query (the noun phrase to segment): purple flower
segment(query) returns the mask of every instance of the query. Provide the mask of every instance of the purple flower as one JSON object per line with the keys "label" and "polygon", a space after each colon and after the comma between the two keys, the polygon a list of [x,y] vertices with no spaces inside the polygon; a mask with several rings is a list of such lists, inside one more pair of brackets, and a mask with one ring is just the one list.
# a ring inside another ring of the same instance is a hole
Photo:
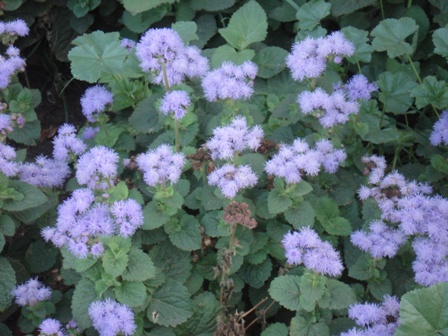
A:
{"label": "purple flower", "polygon": [[213,131],[213,136],[206,144],[207,148],[211,151],[211,155],[212,159],[231,159],[236,151],[243,151],[246,149],[256,150],[259,146],[264,135],[263,131],[259,125],[255,126],[251,129],[248,128],[246,119],[242,116],[236,116],[229,125],[215,128]]}
{"label": "purple flower", "polygon": [[354,54],[355,50],[353,43],[346,39],[342,32],[338,31],[335,31],[320,41],[319,42],[317,48],[317,53],[322,57],[326,57],[333,56],[335,63],[340,63],[342,56],[351,56]]}
{"label": "purple flower", "polygon": [[120,45],[129,51],[130,51],[135,48],[137,43],[133,40],[127,38],[123,38],[120,43]]}
{"label": "purple flower", "polygon": [[36,163],[25,163],[19,166],[19,170],[18,172],[20,180],[38,187],[61,187],[71,172],[67,162],[53,159],[49,159],[43,156],[36,157]]}
{"label": "purple flower", "polygon": [[185,114],[187,109],[190,105],[190,99],[186,91],[179,90],[174,90],[165,94],[163,98],[161,103],[160,110],[166,115],[172,113],[174,114],[174,118],[178,120],[182,118]]}
{"label": "purple flower", "polygon": [[5,114],[0,114],[0,135],[5,136],[7,132],[8,133],[12,132],[13,130],[10,116]]}
{"label": "purple flower", "polygon": [[108,298],[104,301],[95,301],[90,304],[88,312],[93,324],[94,328],[98,331],[101,336],[115,336],[120,333],[121,333],[127,336],[133,334],[137,327],[134,321],[134,313],[128,306],[120,304]]}
{"label": "purple flower", "polygon": [[87,89],[81,99],[81,104],[82,112],[89,122],[96,122],[99,114],[107,109],[113,102],[113,96],[104,86],[100,85],[96,85]]}
{"label": "purple flower", "polygon": [[218,100],[231,99],[235,100],[242,99],[248,99],[253,93],[253,82],[257,74],[258,68],[253,62],[247,61],[239,66],[229,62],[225,62],[218,68],[209,72],[202,80],[202,85],[206,99],[212,102]]}
{"label": "purple flower", "polygon": [[317,78],[322,74],[326,67],[326,58],[318,53],[318,46],[325,40],[322,38],[316,39],[308,37],[302,41],[293,43],[292,52],[286,57],[286,65],[291,71],[292,78],[299,81],[303,80],[306,78]]}
{"label": "purple flower", "polygon": [[377,84],[369,83],[367,78],[363,75],[359,74],[352,77],[345,85],[345,87],[348,97],[351,101],[362,100],[369,100],[371,97],[371,93],[378,90]]}
{"label": "purple flower", "polygon": [[87,128],[86,126],[82,135],[82,139],[85,140],[89,140],[94,138],[95,136],[99,131],[100,130],[99,127],[92,127],[88,126]]}
{"label": "purple flower", "polygon": [[0,171],[4,174],[9,177],[15,176],[19,171],[19,167],[18,163],[13,161],[16,157],[16,153],[14,148],[8,145],[6,145],[0,142]]}
{"label": "purple flower", "polygon": [[16,19],[16,20],[4,23],[4,31],[11,35],[17,35],[22,37],[27,35],[29,33],[29,29],[24,20],[20,19]]}
{"label": "purple flower", "polygon": [[51,289],[45,286],[35,278],[29,280],[25,283],[16,287],[12,292],[15,297],[15,302],[20,306],[28,306],[32,307],[38,304],[39,302],[49,300],[51,296]]}
{"label": "purple flower", "polygon": [[236,166],[230,164],[226,164],[220,168],[214,170],[208,177],[208,181],[209,185],[219,187],[223,195],[228,198],[234,198],[240,189],[242,189],[253,186],[257,183],[258,179],[257,177],[250,167],[251,166],[245,165],[236,167]]}
{"label": "purple flower", "polygon": [[442,112],[442,113],[439,120],[433,125],[433,130],[430,136],[430,143],[434,146],[438,146],[443,143],[446,147],[448,144],[448,110],[446,110]]}
{"label": "purple flower", "polygon": [[343,266],[338,252],[334,250],[330,243],[321,240],[315,231],[308,227],[304,227],[298,232],[286,233],[282,241],[282,244],[285,249],[285,255],[289,264],[295,265],[299,265],[303,263],[305,267],[323,275],[338,276],[342,274]]}
{"label": "purple flower", "polygon": [[114,185],[114,180],[117,174],[117,165],[119,158],[118,154],[111,149],[104,146],[97,146],[92,148],[81,156],[77,164],[76,178],[79,184],[87,186],[92,189],[107,189]]}
{"label": "purple flower", "polygon": [[39,327],[40,333],[40,335],[45,336],[64,336],[64,332],[63,332],[61,323],[57,320],[52,318],[48,318],[43,321],[42,322]]}
{"label": "purple flower", "polygon": [[[0,56],[0,89],[6,88],[9,84],[12,76],[19,72],[24,71],[26,66],[25,60],[20,57],[15,55],[11,56],[5,55],[9,57]],[[12,48],[10,51],[12,52]]]}
{"label": "purple flower", "polygon": [[139,168],[143,173],[145,182],[150,186],[154,186],[168,182],[172,184],[176,183],[179,179],[185,164],[185,156],[180,153],[174,153],[169,145],[163,144],[157,148],[144,154],[137,155],[136,161]]}
{"label": "purple flower", "polygon": [[114,202],[111,208],[111,212],[115,218],[115,222],[118,224],[119,230],[120,235],[126,238],[132,236],[138,228],[142,225],[144,220],[142,208],[136,201],[132,199],[127,200]]}

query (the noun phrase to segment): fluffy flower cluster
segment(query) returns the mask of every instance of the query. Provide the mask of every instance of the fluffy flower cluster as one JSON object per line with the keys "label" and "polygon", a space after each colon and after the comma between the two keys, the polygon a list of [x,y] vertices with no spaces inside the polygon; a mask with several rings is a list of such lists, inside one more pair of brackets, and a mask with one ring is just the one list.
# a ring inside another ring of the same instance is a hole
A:
{"label": "fluffy flower cluster", "polygon": [[108,147],[102,146],[97,146],[92,148],[81,156],[78,161],[76,175],[77,180],[80,185],[86,185],[92,189],[106,189],[114,185],[114,181],[117,174],[117,165],[119,158],[118,154]]}
{"label": "fluffy flower cluster", "polygon": [[231,159],[236,151],[242,151],[246,149],[256,150],[259,146],[264,135],[263,131],[260,126],[257,125],[252,128],[248,128],[246,118],[242,116],[236,116],[229,125],[215,128],[213,132],[213,137],[206,143],[206,147],[210,150],[212,159]]}
{"label": "fluffy flower cluster", "polygon": [[353,44],[345,38],[341,32],[337,31],[324,38],[316,38],[309,37],[299,42],[294,43],[292,47],[292,53],[287,56],[286,60],[286,64],[291,71],[292,77],[296,80],[302,81],[306,78],[317,78],[322,74],[326,67],[327,58],[328,59],[332,58],[335,63],[340,63],[343,56],[351,56],[355,53],[355,48]]}
{"label": "fluffy flower cluster", "polygon": [[303,227],[300,231],[286,233],[282,241],[282,244],[285,249],[285,253],[288,263],[294,265],[299,265],[304,264],[305,267],[323,275],[337,276],[341,275],[344,268],[339,254],[332,246],[329,242],[323,241],[321,240],[316,232],[308,227]]}
{"label": "fluffy flower cluster", "polygon": [[104,253],[104,248],[100,240],[101,236],[107,236],[120,235],[124,237],[132,236],[135,232],[143,223],[143,214],[141,206],[133,199],[115,202],[110,206],[100,202],[95,202],[95,198],[93,192],[89,189],[78,189],[73,192],[72,196],[59,206],[56,227],[47,227],[42,230],[42,235],[45,241],[52,241],[55,246],[59,247],[66,246],[71,253],[79,258],[86,258],[90,252],[95,258],[100,256]]}
{"label": "fluffy flower cluster", "polygon": [[375,336],[379,335],[384,336],[392,336],[400,323],[399,317],[400,303],[396,297],[386,295],[383,302],[381,304],[369,303],[352,305],[349,309],[348,314],[351,319],[355,320],[356,324],[364,329],[354,328],[344,333],[341,333],[341,336]]}
{"label": "fluffy flower cluster", "polygon": [[311,149],[304,140],[297,138],[292,145],[282,145],[278,153],[273,156],[271,160],[267,161],[265,165],[265,170],[268,174],[283,178],[289,183],[297,183],[301,181],[303,174],[314,176],[318,174],[321,168],[330,173],[335,173],[340,165],[346,158],[346,153],[342,150],[335,150],[330,140],[321,140],[316,143],[315,149]]}
{"label": "fluffy flower cluster", "polygon": [[74,126],[70,124],[64,124],[59,128],[58,133],[53,141],[53,157],[57,160],[65,162],[69,162],[71,157],[76,157],[84,153],[86,149],[84,142],[76,137],[76,130]]}
{"label": "fluffy flower cluster", "polygon": [[230,164],[226,164],[221,167],[213,171],[208,177],[208,183],[212,186],[216,186],[220,188],[221,192],[225,197],[230,198],[234,198],[240,189],[242,189],[253,186],[257,183],[258,179],[256,175],[248,165],[236,166]]}
{"label": "fluffy flower cluster", "polygon": [[42,322],[39,327],[40,332],[39,336],[64,336],[67,334],[65,334],[61,324],[58,320],[50,318],[48,318],[43,321]]}
{"label": "fluffy flower cluster", "polygon": [[185,114],[187,109],[190,105],[190,99],[186,91],[180,90],[174,90],[165,94],[162,100],[160,108],[161,112],[167,115],[173,113],[174,118],[178,120],[182,118]]}
{"label": "fluffy flower cluster", "polygon": [[133,50],[136,46],[137,43],[133,40],[127,38],[123,38],[120,43],[120,45],[129,51]]}
{"label": "fluffy flower cluster", "polygon": [[81,98],[81,104],[82,112],[89,122],[96,122],[100,113],[105,111],[108,107],[112,105],[113,101],[113,96],[104,86],[100,85],[96,85],[87,89],[84,94]]}
{"label": "fluffy flower cluster", "polygon": [[25,22],[21,19],[16,19],[16,20],[8,22],[0,22],[0,34],[16,35],[22,37],[28,35],[29,31],[29,29]]}
{"label": "fluffy flower cluster", "polygon": [[10,116],[6,114],[0,114],[0,136],[6,136],[6,134],[12,132],[13,130],[13,129]]}
{"label": "fluffy flower cluster", "polygon": [[6,145],[0,142],[0,171],[7,176],[10,177],[17,175],[17,174],[19,170],[19,164],[13,160],[16,158],[16,153],[14,148],[8,145]]}
{"label": "fluffy flower cluster", "polygon": [[134,320],[134,313],[129,307],[107,298],[105,301],[95,301],[90,304],[88,311],[90,317],[93,323],[94,328],[99,332],[100,336],[115,336],[119,334],[128,336],[134,334],[137,327]]}
{"label": "fluffy flower cluster", "polygon": [[44,156],[37,156],[35,163],[24,163],[19,166],[18,174],[20,179],[21,180],[38,187],[58,187],[62,186],[66,179],[70,174],[71,172],[67,162],[54,159],[50,159]]}
{"label": "fluffy flower cluster", "polygon": [[442,112],[442,113],[439,120],[433,125],[433,130],[430,136],[430,143],[434,146],[438,146],[443,143],[444,145],[448,146],[448,110],[446,110]]}
{"label": "fluffy flower cluster", "polygon": [[363,75],[357,74],[350,79],[345,85],[346,93],[350,101],[365,100],[369,100],[371,97],[371,93],[378,90],[378,86],[373,83],[369,83],[367,78]]}
{"label": "fluffy flower cluster", "polygon": [[25,71],[25,66],[26,64],[24,59],[20,57],[19,49],[13,46],[9,46],[6,51],[6,55],[0,55],[0,89],[6,88],[9,84],[12,76],[19,72]]}
{"label": "fluffy flower cluster", "polygon": [[[155,84],[164,84],[167,86],[172,86],[180,83],[187,78],[200,77],[204,76],[209,68],[208,60],[200,54],[200,50],[196,47],[192,46],[185,46],[179,35],[175,30],[168,28],[162,28],[160,29],[149,29],[141,38],[136,47],[136,55],[140,62],[140,66],[144,72],[151,72],[155,75],[152,80]],[[165,83],[163,68],[165,69],[166,78],[169,83]]]}
{"label": "fluffy flower cluster", "polygon": [[144,175],[144,181],[150,186],[155,186],[159,184],[163,184],[168,182],[172,184],[176,183],[179,179],[185,164],[185,156],[180,153],[174,153],[169,145],[163,144],[157,148],[146,153],[138,155],[136,159],[137,165]]}
{"label": "fluffy flower cluster", "polygon": [[46,287],[43,283],[34,278],[29,280],[25,283],[16,287],[12,292],[15,297],[15,302],[20,306],[30,306],[32,307],[38,304],[39,302],[49,300],[51,296],[52,292],[50,288]]}
{"label": "fluffy flower cluster", "polygon": [[84,131],[81,136],[83,140],[86,140],[93,139],[95,136],[99,131],[100,130],[99,127],[95,127],[87,126],[89,127],[85,127]]}
{"label": "fluffy flower cluster", "polygon": [[253,82],[258,72],[258,68],[255,63],[246,60],[242,65],[238,66],[230,62],[225,62],[218,68],[208,73],[202,80],[202,85],[206,99],[212,102],[221,99],[231,99],[235,100],[244,99],[248,99],[253,93]]}

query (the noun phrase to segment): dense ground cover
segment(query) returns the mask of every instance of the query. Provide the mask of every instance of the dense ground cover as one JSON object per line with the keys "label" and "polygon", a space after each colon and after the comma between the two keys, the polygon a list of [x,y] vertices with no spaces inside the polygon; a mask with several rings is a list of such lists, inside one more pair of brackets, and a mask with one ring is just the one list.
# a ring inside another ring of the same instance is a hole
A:
{"label": "dense ground cover", "polygon": [[[446,302],[448,273],[447,126],[448,5],[444,1],[380,0],[346,1],[335,0],[221,1],[191,0],[111,1],[89,0],[49,1],[2,1],[3,19],[0,30],[3,45],[0,66],[1,111],[0,118],[0,334],[9,335],[264,335],[413,335],[447,333]],[[55,112],[43,109],[56,106]]]}

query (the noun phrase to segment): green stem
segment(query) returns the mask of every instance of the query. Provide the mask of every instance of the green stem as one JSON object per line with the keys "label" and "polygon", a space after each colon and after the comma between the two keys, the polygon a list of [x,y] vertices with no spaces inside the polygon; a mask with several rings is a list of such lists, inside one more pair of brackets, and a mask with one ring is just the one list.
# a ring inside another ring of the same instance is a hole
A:
{"label": "green stem", "polygon": [[357,58],[356,62],[358,69],[359,73],[362,74],[362,72],[360,64],[358,59]]}
{"label": "green stem", "polygon": [[179,152],[180,148],[179,131],[179,124],[177,119],[175,119],[175,148],[176,152]]}
{"label": "green stem", "polygon": [[384,1],[380,0],[380,5],[382,18],[384,21],[385,17],[383,3],[383,2]]}
{"label": "green stem", "polygon": [[166,66],[164,62],[161,63],[162,68],[162,72],[164,80],[164,81],[166,92],[170,92],[171,90],[169,84],[166,70]]}
{"label": "green stem", "polygon": [[287,1],[296,11],[300,10],[300,7],[292,0],[287,0]]}
{"label": "green stem", "polygon": [[398,147],[395,149],[395,153],[392,166],[392,170],[394,170],[396,166],[397,161],[399,152],[402,150],[400,149],[402,148]]}
{"label": "green stem", "polygon": [[408,0],[407,8],[409,9],[412,5],[412,0]]}

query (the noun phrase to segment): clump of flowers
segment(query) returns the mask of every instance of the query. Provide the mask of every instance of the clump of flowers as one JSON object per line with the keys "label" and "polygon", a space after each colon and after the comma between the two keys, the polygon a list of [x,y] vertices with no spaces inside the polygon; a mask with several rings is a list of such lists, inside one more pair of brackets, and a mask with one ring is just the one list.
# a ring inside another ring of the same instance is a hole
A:
{"label": "clump of flowers", "polygon": [[84,153],[86,149],[86,146],[83,141],[76,137],[76,130],[74,126],[70,124],[64,124],[58,129],[58,133],[53,140],[53,157],[57,160],[67,162],[72,158],[73,159]]}
{"label": "clump of flowers", "polygon": [[282,241],[282,244],[285,249],[285,253],[288,263],[292,265],[300,265],[302,264],[307,268],[323,275],[337,276],[341,275],[344,268],[339,254],[332,246],[329,242],[323,241],[321,240],[316,232],[308,227],[303,227],[300,231],[286,233]]}
{"label": "clump of flowers", "polygon": [[430,136],[430,143],[434,146],[438,146],[441,144],[448,145],[448,110],[446,110],[442,112],[442,113],[439,120],[433,125],[433,130]]}
{"label": "clump of flowers", "polygon": [[20,57],[19,49],[13,46],[9,46],[4,56],[0,56],[0,89],[4,89],[8,86],[10,82],[12,77],[19,72],[24,72],[26,63],[24,59]]}
{"label": "clump of flowers", "polygon": [[187,109],[190,105],[190,99],[186,91],[180,90],[175,90],[165,93],[160,106],[160,109],[163,114],[168,115],[172,113],[174,118],[177,120],[181,119],[186,113]]}
{"label": "clump of flowers", "polygon": [[15,302],[20,306],[28,306],[32,307],[37,305],[40,302],[49,300],[51,296],[52,292],[50,288],[46,286],[35,278],[29,280],[25,283],[16,287],[12,292],[15,297]]}
{"label": "clump of flowers", "polygon": [[230,198],[234,198],[240,189],[243,189],[248,187],[255,186],[258,180],[257,176],[252,170],[250,166],[246,165],[237,166],[230,164],[225,164],[208,175],[208,183],[212,186],[216,186],[220,188],[221,192],[225,197]]}
{"label": "clump of flowers", "polygon": [[369,100],[371,97],[371,93],[378,90],[378,86],[373,83],[369,83],[367,78],[361,74],[357,74],[350,78],[350,79],[344,86],[348,97],[350,101],[365,100]]}
{"label": "clump of flowers", "polygon": [[0,22],[0,35],[2,35],[2,40],[3,44],[9,44],[14,42],[17,37],[23,37],[29,34],[29,29],[24,20],[20,19],[17,19],[12,21],[6,22]]}
{"label": "clump of flowers", "polygon": [[88,313],[93,323],[93,327],[98,331],[101,336],[115,336],[121,334],[128,336],[134,334],[137,327],[134,318],[134,313],[129,307],[107,298],[105,301],[94,301],[89,307]]}
{"label": "clump of flowers", "polygon": [[154,186],[167,183],[175,184],[179,179],[185,164],[185,156],[180,153],[174,153],[169,145],[163,144],[157,148],[146,153],[137,156],[136,161],[139,168],[143,173],[144,181],[150,186]]}
{"label": "clump of flowers", "polygon": [[254,62],[247,61],[240,65],[235,65],[230,62],[225,62],[218,68],[209,72],[202,80],[202,86],[206,99],[211,102],[219,100],[230,99],[236,100],[243,99],[248,99],[253,93],[253,82],[258,72],[258,68]]}
{"label": "clump of flowers", "polygon": [[383,302],[381,304],[369,303],[352,305],[349,309],[348,314],[351,319],[355,320],[356,324],[363,329],[354,328],[341,334],[341,336],[368,336],[373,335],[390,336],[394,335],[395,330],[400,324],[399,316],[400,304],[398,300],[395,296],[390,296],[386,295]]}
{"label": "clump of flowers", "polygon": [[322,167],[326,172],[335,173],[342,162],[346,159],[346,155],[345,151],[335,149],[330,141],[323,139],[317,142],[313,150],[304,140],[297,138],[292,145],[281,145],[279,152],[272,157],[265,165],[265,170],[268,174],[283,178],[288,184],[299,183],[302,179],[302,175],[307,175],[314,176],[318,174]]}
{"label": "clump of flowers", "polygon": [[286,57],[286,64],[291,71],[292,78],[299,81],[301,81],[307,78],[316,78],[322,75],[322,74],[326,68],[327,60],[332,59],[335,63],[339,63],[342,61],[342,57],[346,56],[348,57],[353,55],[355,51],[355,47],[351,42],[347,40],[341,32],[337,31],[324,38],[316,38],[308,37],[301,41],[294,43],[292,47],[292,52]]}
{"label": "clump of flowers", "polygon": [[0,171],[7,176],[10,177],[17,175],[18,171],[19,171],[19,167],[18,163],[13,160],[16,158],[16,153],[14,148],[8,145],[6,145],[0,142]]}
{"label": "clump of flowers", "polygon": [[39,327],[39,332],[40,330],[39,336],[63,336],[67,335],[65,334],[61,324],[58,320],[50,318],[48,318],[43,321],[42,322]]}
{"label": "clump of flowers", "polygon": [[92,148],[81,156],[78,161],[77,166],[76,177],[79,184],[87,186],[92,189],[108,189],[116,183],[114,181],[117,174],[117,165],[119,158],[118,154],[110,148],[103,146],[97,146]]}
{"label": "clump of flowers", "polygon": [[104,86],[100,85],[96,85],[87,89],[84,94],[81,98],[81,104],[82,112],[89,122],[93,123],[97,121],[97,119],[101,113],[105,111],[108,107],[112,105],[113,101],[113,96]]}
{"label": "clump of flowers", "polygon": [[246,149],[250,149],[254,151],[259,147],[264,134],[260,126],[257,125],[251,128],[248,127],[245,117],[241,116],[236,116],[229,125],[215,128],[213,131],[213,137],[206,143],[206,147],[210,150],[212,159],[231,159],[236,151],[243,151]]}
{"label": "clump of flowers", "polygon": [[192,46],[185,46],[179,35],[175,30],[168,28],[161,28],[159,29],[149,29],[141,38],[136,47],[136,55],[140,62],[140,66],[144,72],[151,72],[154,74],[152,81],[156,84],[163,84],[168,87],[178,84],[187,78],[202,77],[209,70],[208,60],[200,54],[200,50],[196,47]]}
{"label": "clump of flowers", "polygon": [[24,163],[20,165],[18,173],[20,180],[38,187],[58,187],[62,186],[66,179],[70,174],[71,172],[69,167],[65,161],[60,161],[56,159],[50,159],[44,156],[37,156],[35,163]]}

